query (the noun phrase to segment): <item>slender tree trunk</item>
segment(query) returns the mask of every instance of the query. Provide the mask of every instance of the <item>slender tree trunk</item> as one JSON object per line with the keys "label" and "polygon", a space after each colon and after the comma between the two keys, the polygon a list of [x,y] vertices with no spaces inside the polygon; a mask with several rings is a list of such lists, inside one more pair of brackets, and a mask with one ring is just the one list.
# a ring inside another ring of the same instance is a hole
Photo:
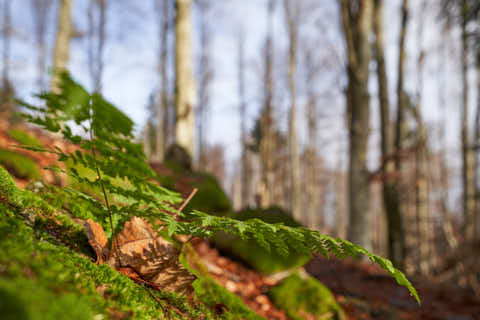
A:
{"label": "slender tree trunk", "polygon": [[376,36],[375,47],[377,66],[377,78],[379,89],[379,100],[381,124],[381,141],[383,176],[383,199],[386,217],[387,225],[388,256],[395,266],[402,268],[404,267],[405,251],[405,245],[403,219],[399,206],[398,191],[398,178],[392,156],[393,146],[393,142],[391,129],[390,108],[388,90],[388,81],[384,53],[383,20],[383,0],[375,0],[374,23],[374,28]]}
{"label": "slender tree trunk", "polygon": [[242,208],[249,206],[250,174],[247,151],[247,137],[246,116],[247,107],[245,97],[245,47],[244,49],[245,41],[245,37],[242,29],[238,34],[238,91],[240,104],[239,109],[240,113],[241,131],[241,145],[242,149],[241,160],[241,199],[240,203]]}
{"label": "slender tree trunk", "polygon": [[72,16],[71,12],[72,6],[72,0],[60,0],[57,31],[54,51],[53,66],[53,72],[51,80],[50,89],[55,92],[59,90],[58,85],[58,78],[60,73],[66,70],[69,58],[70,43],[72,32]]}
{"label": "slender tree trunk", "polygon": [[317,153],[317,137],[318,133],[317,128],[317,98],[314,89],[315,85],[316,68],[313,57],[315,53],[312,48],[308,48],[306,53],[305,64],[307,69],[306,74],[306,81],[305,85],[307,92],[307,114],[308,144],[306,153],[307,159],[307,164],[305,172],[305,178],[307,198],[307,205],[305,209],[312,222],[313,220],[312,226],[315,228],[323,228],[324,224],[324,219],[322,210],[319,207],[320,200],[318,176]]}
{"label": "slender tree trunk", "polygon": [[151,159],[152,153],[151,138],[152,128],[150,120],[149,122],[148,120],[144,128],[143,136],[143,140],[144,152],[147,160],[149,161]]}
{"label": "slender tree trunk", "polygon": [[[103,56],[106,38],[106,22],[107,0],[90,0],[88,11],[89,23],[89,54],[88,52],[90,73],[92,80],[94,90],[100,93],[102,90],[102,79],[104,68],[104,63]],[[98,22],[95,18],[95,7],[98,6]]]}
{"label": "slender tree trunk", "polygon": [[476,60],[477,92],[477,107],[475,119],[475,170],[474,168],[475,176],[475,214],[474,219],[475,223],[474,238],[476,241],[480,241],[480,53]]}
{"label": "slender tree trunk", "polygon": [[466,0],[462,0],[462,54],[461,58],[462,70],[462,93],[461,126],[462,165],[463,203],[464,219],[464,232],[465,240],[469,242],[473,240],[474,232],[474,185],[474,173],[473,169],[474,161],[469,139],[468,126],[468,97],[469,93],[468,74],[468,54],[469,48],[468,44],[467,23],[467,17],[468,5]]}
{"label": "slender tree trunk", "polygon": [[171,1],[163,0],[156,0],[157,10],[161,19],[161,23],[159,27],[159,40],[160,54],[159,62],[160,84],[160,101],[157,105],[157,118],[158,126],[156,136],[156,159],[159,163],[163,161],[168,143],[169,131],[169,124],[170,106],[168,96],[168,81],[167,68],[169,47],[168,42],[168,35],[170,31],[171,9]]}
{"label": "slender tree trunk", "polygon": [[336,169],[335,176],[334,175],[335,195],[336,217],[336,228],[337,230],[336,235],[340,238],[345,239],[346,235],[346,228],[347,222],[346,224],[345,195],[345,179],[342,173],[342,165],[340,160]]}
{"label": "slender tree trunk", "polygon": [[198,120],[198,137],[197,141],[198,159],[198,167],[203,170],[206,166],[207,137],[210,103],[210,89],[213,78],[213,71],[211,63],[211,32],[209,22],[209,13],[211,8],[212,0],[199,0],[197,3],[199,19],[200,53],[200,61],[198,67],[199,74],[198,89],[198,103],[196,116]]}
{"label": "slender tree trunk", "polygon": [[285,0],[284,4],[286,13],[289,38],[289,57],[288,72],[290,96],[289,125],[289,152],[291,167],[291,182],[292,190],[291,205],[293,217],[300,220],[301,208],[301,198],[300,181],[300,162],[298,141],[296,131],[296,59],[299,22],[298,9],[298,3],[294,4],[292,0]]}
{"label": "slender tree trunk", "polygon": [[175,133],[175,139],[176,143],[185,149],[193,160],[195,137],[195,116],[194,112],[195,100],[195,85],[193,73],[192,31],[191,12],[191,0],[176,0],[175,38],[175,104],[176,110]]}
{"label": "slender tree trunk", "polygon": [[44,90],[45,88],[46,62],[47,60],[47,47],[46,38],[49,19],[49,13],[51,8],[52,2],[51,0],[32,0],[33,10],[33,18],[35,26],[35,39],[37,47],[37,84],[40,90]]}
{"label": "slender tree trunk", "polygon": [[367,144],[370,131],[369,122],[370,113],[368,85],[371,48],[369,41],[371,30],[373,10],[373,0],[356,1],[340,0],[343,27],[347,45],[348,66],[347,109],[349,120],[349,150],[350,154],[349,169],[349,200],[350,204],[349,213],[349,220],[348,239],[357,244],[371,249],[371,233],[370,226],[371,214],[369,210],[370,195],[369,174],[367,166]]}
{"label": "slender tree trunk", "polygon": [[[429,211],[429,195],[428,172],[427,162],[428,160],[428,149],[427,132],[424,123],[421,111],[422,104],[424,63],[425,51],[423,47],[423,41],[424,17],[422,16],[418,26],[418,45],[420,49],[417,61],[417,73],[418,77],[417,92],[417,97],[418,101],[416,106],[412,106],[414,109],[414,114],[417,124],[417,147],[415,151],[415,160],[416,164],[415,180],[416,206],[417,220],[418,238],[419,260],[420,272],[424,275],[430,274],[431,254],[431,248],[430,244],[431,238],[431,233]],[[427,11],[427,4],[425,0],[422,3],[422,12]]]}
{"label": "slender tree trunk", "polygon": [[8,87],[9,79],[10,57],[10,50],[11,28],[11,11],[10,13],[11,1],[9,0],[3,0],[2,13],[3,18],[2,31],[2,60],[3,64],[2,73],[2,81],[4,89]]}
{"label": "slender tree trunk", "polygon": [[273,157],[274,147],[273,124],[273,114],[272,110],[273,96],[273,83],[272,76],[273,54],[273,31],[272,18],[275,2],[274,0],[268,0],[268,15],[267,19],[268,23],[268,31],[265,49],[265,57],[264,92],[265,96],[263,109],[261,117],[261,129],[262,135],[260,143],[260,156],[263,169],[260,190],[261,190],[260,203],[261,207],[269,207],[272,203],[274,184],[274,168]]}

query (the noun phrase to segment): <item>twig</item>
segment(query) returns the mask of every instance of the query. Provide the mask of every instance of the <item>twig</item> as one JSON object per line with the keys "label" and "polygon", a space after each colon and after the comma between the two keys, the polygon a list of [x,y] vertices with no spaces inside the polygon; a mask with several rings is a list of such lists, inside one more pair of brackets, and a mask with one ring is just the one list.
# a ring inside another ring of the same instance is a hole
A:
{"label": "twig", "polygon": [[194,188],[190,194],[187,198],[179,208],[176,213],[176,216],[180,215],[181,212],[185,207],[191,200],[198,190],[197,188]]}

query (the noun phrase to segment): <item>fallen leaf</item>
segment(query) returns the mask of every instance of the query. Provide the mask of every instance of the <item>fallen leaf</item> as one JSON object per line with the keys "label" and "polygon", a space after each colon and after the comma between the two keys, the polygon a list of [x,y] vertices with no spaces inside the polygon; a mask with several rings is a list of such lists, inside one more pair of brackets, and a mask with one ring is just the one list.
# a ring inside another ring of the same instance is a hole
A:
{"label": "fallen leaf", "polygon": [[118,249],[108,255],[108,242],[104,230],[99,224],[89,220],[85,223],[85,230],[90,243],[97,254],[99,264],[105,262],[133,280],[146,283],[165,291],[173,291],[183,294],[190,294],[193,290],[191,283],[196,279],[179,261],[179,252],[173,244],[159,236],[148,222],[138,217],[132,217],[132,219],[126,222],[123,230],[119,233],[115,239],[115,244]]}
{"label": "fallen leaf", "polygon": [[99,224],[90,219],[85,221],[84,226],[85,232],[87,236],[89,242],[91,246],[94,250],[97,256],[97,262],[100,264],[106,262],[109,256],[108,241],[103,227]]}

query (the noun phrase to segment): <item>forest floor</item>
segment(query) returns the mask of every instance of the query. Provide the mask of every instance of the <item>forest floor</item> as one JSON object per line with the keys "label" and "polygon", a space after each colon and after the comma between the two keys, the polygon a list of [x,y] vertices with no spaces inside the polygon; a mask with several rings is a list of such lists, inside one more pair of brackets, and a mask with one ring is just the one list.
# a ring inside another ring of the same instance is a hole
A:
{"label": "forest floor", "polygon": [[[409,295],[406,289],[401,287],[381,269],[365,261],[343,260],[328,260],[321,257],[314,257],[305,267],[306,271],[326,285],[334,294],[337,301],[344,309],[350,319],[389,319],[464,320],[471,320],[480,319],[480,298],[454,284],[440,285],[429,279],[413,279],[413,284],[417,289],[423,304],[419,307],[414,298]],[[262,275],[242,263],[224,255],[206,241],[198,239],[194,241],[194,247],[214,279],[224,287],[242,298],[246,305],[258,314],[268,319],[284,320],[289,319],[285,313],[274,306],[266,294],[267,289],[277,283],[279,279]],[[40,167],[51,165],[55,160],[54,155],[33,153],[28,151],[20,151],[25,156],[31,157]],[[0,120],[0,145],[4,148],[18,143],[7,132],[8,124]],[[41,136],[37,131],[32,133],[46,145],[59,144],[53,136]],[[43,169],[42,174],[44,179],[52,181],[56,179]],[[179,190],[186,194],[190,193],[188,181],[184,181],[184,190]],[[28,179],[18,179],[17,184],[23,187],[28,183]],[[68,147],[64,145],[58,145],[63,148]]]}
{"label": "forest floor", "polygon": [[[305,266],[306,271],[315,277],[328,287],[334,294],[337,301],[344,309],[349,319],[408,320],[418,319],[433,320],[473,320],[480,319],[480,298],[476,297],[471,293],[453,284],[449,285],[444,285],[432,283],[427,279],[417,279],[413,282],[419,293],[422,301],[422,306],[418,305],[405,288],[398,286],[394,280],[378,267],[368,262],[348,259],[344,260],[328,259],[317,256]],[[210,246],[207,241],[198,241],[195,246],[202,260],[206,261],[210,272],[218,282],[232,292],[238,295],[244,300],[245,304],[257,313],[269,319],[288,319],[285,313],[275,308],[265,294],[270,286],[274,284],[276,279],[264,276],[250,269],[241,263],[223,255],[216,249]]]}

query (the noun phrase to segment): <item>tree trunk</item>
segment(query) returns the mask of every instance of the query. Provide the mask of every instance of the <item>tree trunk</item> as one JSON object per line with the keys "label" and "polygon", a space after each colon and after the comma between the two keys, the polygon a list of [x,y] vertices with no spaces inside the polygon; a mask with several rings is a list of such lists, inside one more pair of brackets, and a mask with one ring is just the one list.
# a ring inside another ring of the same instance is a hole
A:
{"label": "tree trunk", "polygon": [[[103,55],[106,38],[106,10],[107,0],[90,0],[88,11],[89,24],[88,47],[88,51],[89,69],[94,91],[98,92],[102,92],[102,79],[104,67]],[[95,7],[98,6],[98,21],[95,20]]]}
{"label": "tree trunk", "polygon": [[334,177],[335,195],[336,217],[336,235],[340,238],[345,239],[346,233],[346,225],[345,194],[344,189],[345,191],[345,178],[343,174],[342,169],[341,160],[340,160],[336,169]]}
{"label": "tree trunk", "polygon": [[212,0],[199,0],[197,3],[199,22],[200,54],[200,59],[198,67],[198,100],[196,116],[197,116],[198,140],[197,138],[198,167],[203,170],[206,168],[207,138],[207,133],[209,126],[208,122],[210,109],[210,89],[214,74],[211,62],[211,36],[210,17]]}
{"label": "tree trunk", "polygon": [[242,29],[238,34],[238,90],[240,105],[239,109],[240,113],[241,135],[241,146],[242,150],[241,159],[241,193],[240,191],[241,199],[241,207],[244,208],[249,206],[250,180],[250,171],[247,152],[247,137],[246,116],[247,107],[245,97],[245,37]]}
{"label": "tree trunk", "polygon": [[395,135],[394,162],[396,175],[395,178],[396,180],[395,197],[397,197],[395,206],[397,211],[395,216],[398,221],[388,221],[389,229],[392,229],[392,235],[389,235],[389,251],[394,252],[399,255],[391,258],[399,263],[398,267],[405,267],[405,258],[406,254],[405,243],[405,231],[400,229],[402,219],[407,217],[408,197],[408,193],[404,184],[404,171],[403,162],[405,145],[404,145],[406,126],[406,120],[407,96],[404,89],[404,72],[406,57],[406,51],[405,47],[407,27],[409,14],[408,7],[408,0],[403,0],[401,10],[401,24],[399,45],[397,93],[397,115],[395,127]]}
{"label": "tree trunk", "polygon": [[176,0],[175,38],[175,104],[176,110],[175,133],[175,140],[178,145],[184,148],[193,160],[195,137],[195,116],[194,112],[195,100],[195,85],[193,73],[192,31],[191,12],[191,0]]}
{"label": "tree trunk", "polygon": [[379,100],[381,124],[381,146],[382,156],[383,178],[382,192],[387,224],[388,256],[395,266],[403,268],[404,264],[405,246],[403,219],[399,206],[398,191],[397,187],[398,177],[395,168],[392,156],[393,146],[393,141],[391,131],[390,106],[388,92],[388,81],[384,53],[383,20],[383,0],[375,0],[374,23],[374,28],[376,37],[375,46],[377,65],[377,78],[379,89]]}
{"label": "tree trunk", "polygon": [[72,0],[61,0],[59,9],[58,24],[56,38],[54,51],[53,66],[53,72],[50,87],[51,91],[56,92],[59,90],[58,85],[58,77],[60,73],[66,70],[69,58],[70,42],[72,31],[72,17],[71,12],[72,4]]}
{"label": "tree trunk", "polygon": [[474,234],[474,238],[476,241],[480,240],[480,52],[476,62],[477,86],[477,100],[475,124],[475,166],[474,170],[475,174],[475,214],[474,218],[475,224]]}
{"label": "tree trunk", "polygon": [[169,46],[168,45],[168,35],[170,31],[171,5],[171,1],[163,0],[158,0],[156,1],[158,13],[161,18],[161,23],[159,27],[159,62],[160,84],[160,101],[157,105],[157,121],[158,123],[156,135],[156,160],[159,162],[163,162],[168,142],[169,132],[169,124],[170,106],[168,96],[168,81],[167,70]]}
{"label": "tree trunk", "polygon": [[[417,60],[417,73],[418,77],[417,92],[417,97],[418,101],[416,106],[411,106],[414,112],[414,116],[417,123],[416,136],[416,141],[417,145],[415,151],[415,182],[417,226],[418,234],[419,263],[420,271],[424,276],[430,274],[431,256],[431,249],[430,242],[432,238],[429,213],[429,197],[428,168],[427,164],[428,158],[428,150],[427,132],[424,123],[421,111],[422,104],[423,84],[423,76],[425,51],[423,45],[424,16],[421,16],[418,27],[418,45],[420,49]],[[427,6],[426,1],[422,1],[422,12],[426,12]]]}
{"label": "tree trunk", "polygon": [[273,83],[272,76],[273,54],[273,36],[272,15],[273,15],[275,0],[269,0],[267,13],[268,29],[265,51],[264,97],[264,104],[261,116],[260,124],[261,128],[260,155],[262,167],[262,175],[261,184],[259,188],[261,196],[258,202],[263,207],[269,207],[272,203],[274,184],[274,166],[273,157],[274,147],[273,122],[273,114],[272,110],[273,96]]}
{"label": "tree trunk", "polygon": [[296,59],[298,32],[299,25],[298,6],[299,4],[289,0],[285,0],[284,4],[286,13],[289,39],[289,58],[288,73],[290,96],[289,125],[289,152],[291,168],[291,177],[290,175],[292,190],[291,205],[293,217],[296,219],[300,220],[301,208],[301,202],[300,198],[301,194],[300,185],[300,162],[298,141],[296,131]]}
{"label": "tree trunk", "polygon": [[473,240],[474,232],[474,173],[473,169],[474,161],[469,139],[468,128],[468,97],[469,93],[468,74],[468,52],[469,48],[468,44],[467,23],[468,5],[466,0],[462,0],[462,54],[461,58],[462,70],[462,98],[461,121],[461,135],[462,157],[462,173],[463,195],[464,227],[464,233],[465,239],[468,243]]}
{"label": "tree trunk", "polygon": [[369,65],[371,53],[371,46],[369,42],[369,37],[371,30],[373,7],[373,0],[356,1],[340,0],[343,27],[347,45],[348,66],[347,109],[349,119],[349,150],[350,154],[349,165],[349,218],[348,240],[367,248],[371,248],[371,234],[370,225],[371,215],[369,211],[370,194],[369,175],[367,164],[367,144],[370,131],[369,124],[370,111],[368,86],[369,72]]}
{"label": "tree trunk", "polygon": [[51,0],[32,0],[33,9],[33,19],[35,27],[35,39],[37,47],[37,84],[40,91],[45,90],[46,60],[47,62],[47,49],[46,38],[48,26],[49,18],[49,13],[51,8],[52,2]]}
{"label": "tree trunk", "polygon": [[306,153],[307,157],[307,164],[305,176],[307,199],[307,205],[305,209],[312,222],[313,228],[324,228],[324,223],[323,210],[319,209],[320,200],[318,175],[317,154],[317,137],[318,133],[317,126],[317,98],[315,94],[315,80],[317,69],[314,62],[313,56],[315,55],[315,51],[311,48],[307,48],[305,60],[306,68],[306,81],[305,85],[307,93],[307,114],[308,144]]}

